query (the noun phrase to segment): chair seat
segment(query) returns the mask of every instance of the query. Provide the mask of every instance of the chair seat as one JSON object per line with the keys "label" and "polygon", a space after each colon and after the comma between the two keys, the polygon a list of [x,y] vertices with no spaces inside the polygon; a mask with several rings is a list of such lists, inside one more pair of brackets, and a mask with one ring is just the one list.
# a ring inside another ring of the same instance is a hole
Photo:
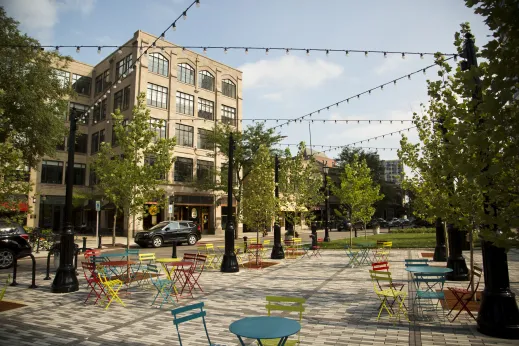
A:
{"label": "chair seat", "polygon": [[383,296],[388,297],[404,296],[408,293],[402,291],[398,291],[390,288],[385,290],[377,291],[376,293]]}
{"label": "chair seat", "polygon": [[391,284],[386,284],[380,285],[383,287],[403,287],[406,285],[402,283],[393,283]]}
{"label": "chair seat", "polygon": [[423,291],[417,291],[416,296],[420,299],[445,299],[444,294],[443,292],[439,292]]}
{"label": "chair seat", "polygon": [[[279,340],[281,339],[262,339],[261,341],[262,345],[267,346],[275,346],[279,345]],[[297,340],[287,340],[284,345],[287,346],[294,346],[298,345],[298,344]]]}
{"label": "chair seat", "polygon": [[322,248],[319,246],[313,246],[309,249],[316,250]]}
{"label": "chair seat", "polygon": [[471,291],[467,289],[461,288],[448,287],[448,289],[457,293],[467,294],[472,292]]}

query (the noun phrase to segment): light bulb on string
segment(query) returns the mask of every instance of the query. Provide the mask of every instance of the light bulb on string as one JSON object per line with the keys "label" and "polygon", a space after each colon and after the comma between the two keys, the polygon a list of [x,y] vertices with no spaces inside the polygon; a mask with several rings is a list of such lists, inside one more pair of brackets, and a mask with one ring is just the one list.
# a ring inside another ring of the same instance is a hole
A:
{"label": "light bulb on string", "polygon": [[59,46],[56,46],[55,48],[55,52],[58,53],[59,53]]}
{"label": "light bulb on string", "polygon": [[329,56],[329,50],[326,50],[326,56]]}
{"label": "light bulb on string", "polygon": [[187,11],[184,11],[183,14],[183,19],[186,20],[187,18]]}
{"label": "light bulb on string", "polygon": [[116,89],[117,85],[118,84],[114,83],[113,88]]}
{"label": "light bulb on string", "polygon": [[453,58],[456,63],[457,61],[457,54],[454,54]]}
{"label": "light bulb on string", "polygon": [[143,48],[142,43],[139,49],[140,53],[144,52],[143,51]]}
{"label": "light bulb on string", "polygon": [[395,79],[393,82],[396,87],[397,82]]}
{"label": "light bulb on string", "polygon": [[118,54],[122,54],[122,50],[121,47],[119,47],[117,52]]}
{"label": "light bulb on string", "polygon": [[405,53],[402,53],[402,59],[405,59]]}
{"label": "light bulb on string", "polygon": [[411,80],[411,74],[409,74],[408,77],[409,80]]}
{"label": "light bulb on string", "polygon": [[[118,84],[120,84],[122,80],[120,78],[118,81]],[[130,68],[130,70],[131,70],[131,69]],[[115,86],[114,87],[115,89]]]}
{"label": "light bulb on string", "polygon": [[174,23],[176,22],[172,23],[172,30],[175,31],[176,31],[176,23]]}
{"label": "light bulb on string", "polygon": [[345,101],[347,101],[348,104],[350,100],[349,98]]}
{"label": "light bulb on string", "polygon": [[228,50],[227,48],[224,48],[224,53],[227,54]]}
{"label": "light bulb on string", "polygon": [[99,45],[97,52],[99,54],[101,54],[101,48]]}
{"label": "light bulb on string", "polygon": [[349,56],[349,52],[347,49],[345,52],[345,56],[348,57]]}
{"label": "light bulb on string", "polygon": [[366,59],[368,56],[368,51],[366,51],[364,52]]}
{"label": "light bulb on string", "polygon": [[245,54],[248,54],[248,48],[245,48]]}
{"label": "light bulb on string", "polygon": [[426,73],[426,69],[424,67],[423,72],[424,76]]}
{"label": "light bulb on string", "polygon": [[289,55],[289,49],[286,49],[286,55]]}
{"label": "light bulb on string", "polygon": [[380,87],[381,91],[383,91],[383,87],[385,86],[381,85]]}
{"label": "light bulb on string", "polygon": [[420,58],[423,59],[424,59],[424,54],[422,53],[420,53]]}
{"label": "light bulb on string", "polygon": [[200,6],[200,0],[196,0],[196,7],[199,8]]}
{"label": "light bulb on string", "polygon": [[382,53],[384,54],[384,58],[387,58],[387,52]]}
{"label": "light bulb on string", "polygon": [[268,55],[269,51],[269,48],[266,48],[265,50],[265,54]]}
{"label": "light bulb on string", "polygon": [[165,32],[163,32],[160,37],[160,39],[165,40]]}
{"label": "light bulb on string", "polygon": [[207,49],[205,46],[203,49],[203,53],[206,54],[207,54]]}
{"label": "light bulb on string", "polygon": [[76,53],[80,53],[80,48],[78,45],[76,48]]}
{"label": "light bulb on string", "polygon": [[310,50],[308,49],[306,49],[306,55],[309,56],[310,54]]}

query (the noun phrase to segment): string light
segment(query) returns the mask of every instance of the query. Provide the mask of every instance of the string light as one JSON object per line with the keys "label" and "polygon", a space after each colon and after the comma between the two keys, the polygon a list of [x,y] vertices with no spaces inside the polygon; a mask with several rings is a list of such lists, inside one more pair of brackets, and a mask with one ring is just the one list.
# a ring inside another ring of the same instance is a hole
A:
{"label": "string light", "polygon": [[349,51],[347,50],[346,49],[345,54],[348,58],[349,54]]}
{"label": "string light", "polygon": [[165,33],[163,32],[160,36],[161,39],[164,40],[165,40]]}
{"label": "string light", "polygon": [[175,31],[176,31],[176,23],[173,23],[172,26],[172,30]]}
{"label": "string light", "polygon": [[58,53],[59,53],[59,46],[56,46],[55,48],[55,52]]}
{"label": "string light", "polygon": [[364,52],[366,59],[368,56],[368,51],[366,51]]}
{"label": "string light", "polygon": [[78,45],[76,48],[76,53],[80,53],[80,48]]}
{"label": "string light", "polygon": [[387,58],[387,52],[384,52],[384,58]]}
{"label": "string light", "polygon": [[329,56],[329,50],[326,50],[326,55]]}
{"label": "string light", "polygon": [[401,57],[402,55],[402,59],[405,59],[405,53],[402,52]]}
{"label": "string light", "polygon": [[206,54],[207,54],[207,48],[204,47],[203,49],[203,53]]}
{"label": "string light", "polygon": [[187,11],[184,11],[183,14],[183,19],[186,20],[187,18]]}
{"label": "string light", "polygon": [[310,50],[308,49],[306,49],[306,55],[309,56],[310,54]]}
{"label": "string light", "polygon": [[269,51],[269,48],[266,48],[265,50],[265,54],[268,55]]}
{"label": "string light", "polygon": [[286,55],[289,55],[289,49],[286,49]]}
{"label": "string light", "polygon": [[425,76],[426,72],[426,69],[423,69],[423,73]]}
{"label": "string light", "polygon": [[97,52],[99,54],[101,54],[101,48],[99,45]]}
{"label": "string light", "polygon": [[248,54],[248,48],[245,48],[245,54]]}
{"label": "string light", "polygon": [[196,0],[196,7],[199,8],[200,6],[200,0]]}
{"label": "string light", "polygon": [[224,53],[227,54],[227,48],[224,48]]}
{"label": "string light", "polygon": [[423,53],[420,53],[420,57],[423,61],[424,55]]}

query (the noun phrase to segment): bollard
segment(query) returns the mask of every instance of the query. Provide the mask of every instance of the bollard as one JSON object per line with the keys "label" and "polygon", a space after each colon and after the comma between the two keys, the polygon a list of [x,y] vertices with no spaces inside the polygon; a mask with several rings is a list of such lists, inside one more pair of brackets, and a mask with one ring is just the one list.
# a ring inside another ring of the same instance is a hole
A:
{"label": "bollard", "polygon": [[40,238],[38,234],[37,239],[37,244],[36,253],[39,253],[40,242]]}
{"label": "bollard", "polygon": [[87,237],[83,237],[83,243],[82,252],[84,253],[86,251],[86,247]]}
{"label": "bollard", "polygon": [[172,253],[172,258],[177,258],[177,241],[175,240],[173,240]]}
{"label": "bollard", "polygon": [[102,236],[100,235],[98,235],[98,249],[102,249]]}
{"label": "bollard", "polygon": [[49,250],[49,254],[47,256],[47,276],[44,277],[43,280],[50,280],[50,256],[52,255],[52,251]]}
{"label": "bollard", "polygon": [[77,267],[79,248],[78,248],[76,249],[75,250],[75,272],[77,276],[78,274]]}
{"label": "bollard", "polygon": [[39,287],[35,284],[36,266],[36,262],[35,258],[33,254],[30,254],[30,256],[32,260],[32,284],[28,287],[32,289],[38,288]]}
{"label": "bollard", "polygon": [[14,256],[13,271],[13,280],[10,286],[16,286],[19,284],[16,282],[17,270],[17,258],[18,257]]}
{"label": "bollard", "polygon": [[247,243],[248,237],[246,236],[243,237],[244,245],[244,253],[247,253],[248,248],[248,244]]}

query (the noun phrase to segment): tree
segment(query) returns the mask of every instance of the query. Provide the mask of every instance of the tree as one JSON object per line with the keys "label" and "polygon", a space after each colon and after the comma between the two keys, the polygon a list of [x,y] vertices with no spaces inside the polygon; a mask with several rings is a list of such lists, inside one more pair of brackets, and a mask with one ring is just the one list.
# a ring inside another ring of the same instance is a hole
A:
{"label": "tree", "polygon": [[251,228],[257,230],[257,239],[259,242],[259,230],[264,229],[267,225],[271,225],[273,219],[278,209],[278,204],[274,194],[275,185],[274,180],[274,163],[267,146],[260,145],[258,150],[254,153],[251,168],[247,178],[243,194],[243,221]]}
{"label": "tree", "polygon": [[67,98],[73,96],[74,92],[69,84],[60,82],[57,70],[65,68],[71,58],[63,57],[54,52],[41,51],[38,41],[20,33],[18,29],[18,22],[7,16],[4,9],[0,7],[0,46],[4,47],[0,51],[0,85],[4,91],[0,96],[0,108],[5,112],[0,118],[0,143],[11,142],[13,146],[21,152],[23,163],[31,167],[35,167],[39,159],[45,155],[52,156],[58,144],[63,141],[66,129],[64,122],[68,104]]}
{"label": "tree", "polygon": [[[339,210],[335,210],[336,214],[341,217],[346,218],[350,216],[352,224],[356,222],[363,222],[364,226],[371,218],[375,210],[373,204],[384,197],[380,193],[380,186],[373,182],[371,172],[365,160],[361,160],[357,158],[351,163],[345,164],[343,170],[340,175],[340,186],[330,184],[332,193],[339,199],[341,206]],[[352,245],[352,232],[350,232],[350,245]]]}
{"label": "tree", "polygon": [[[118,108],[112,116],[118,149],[111,147],[109,143],[103,143],[100,151],[95,157],[92,166],[99,181],[97,188],[104,194],[106,199],[113,203],[116,207],[113,232],[115,238],[115,222],[118,211],[123,212],[129,217],[133,215],[133,225],[135,229],[135,216],[145,212],[144,205],[146,201],[162,199],[165,194],[164,190],[160,187],[171,168],[173,160],[171,152],[174,148],[176,138],[166,139],[156,137],[156,133],[150,126],[150,112],[145,103],[146,94],[142,93],[137,97],[137,103],[133,108],[131,121],[126,121]],[[128,230],[128,246],[130,242],[130,230]]]}
{"label": "tree", "polygon": [[365,160],[371,172],[371,176],[373,181],[378,184],[382,184],[384,181],[384,167],[377,154],[372,152],[365,151],[361,148],[350,147],[346,146],[342,150],[338,157],[337,156],[336,161],[340,169],[342,170],[346,164],[350,164],[354,163],[357,159]]}
{"label": "tree", "polygon": [[285,213],[285,218],[293,225],[299,224],[303,218],[308,225],[315,215],[312,212],[313,208],[324,200],[324,196],[321,190],[323,183],[322,176],[313,157],[305,161],[305,142],[300,142],[297,154],[293,158],[289,148],[285,150],[284,156],[280,161],[279,178],[280,206],[288,211],[294,211],[289,213]]}
{"label": "tree", "polygon": [[[228,160],[229,154],[229,137],[232,132],[235,143],[233,168],[235,172],[234,176],[236,179],[232,193],[237,202],[236,221],[241,222],[242,197],[244,190],[244,182],[248,177],[252,171],[254,154],[258,151],[261,145],[265,146],[271,155],[277,152],[272,146],[280,142],[283,137],[274,133],[274,129],[265,129],[263,122],[248,126],[243,132],[236,131],[236,128],[226,125],[218,125],[209,140],[213,142],[218,150],[218,155],[221,155]],[[224,165],[220,172],[214,172],[220,179],[215,179],[214,183],[209,182],[202,185],[204,189],[216,191],[223,191],[227,194],[227,171]],[[238,229],[236,228],[235,238],[238,236]]]}

